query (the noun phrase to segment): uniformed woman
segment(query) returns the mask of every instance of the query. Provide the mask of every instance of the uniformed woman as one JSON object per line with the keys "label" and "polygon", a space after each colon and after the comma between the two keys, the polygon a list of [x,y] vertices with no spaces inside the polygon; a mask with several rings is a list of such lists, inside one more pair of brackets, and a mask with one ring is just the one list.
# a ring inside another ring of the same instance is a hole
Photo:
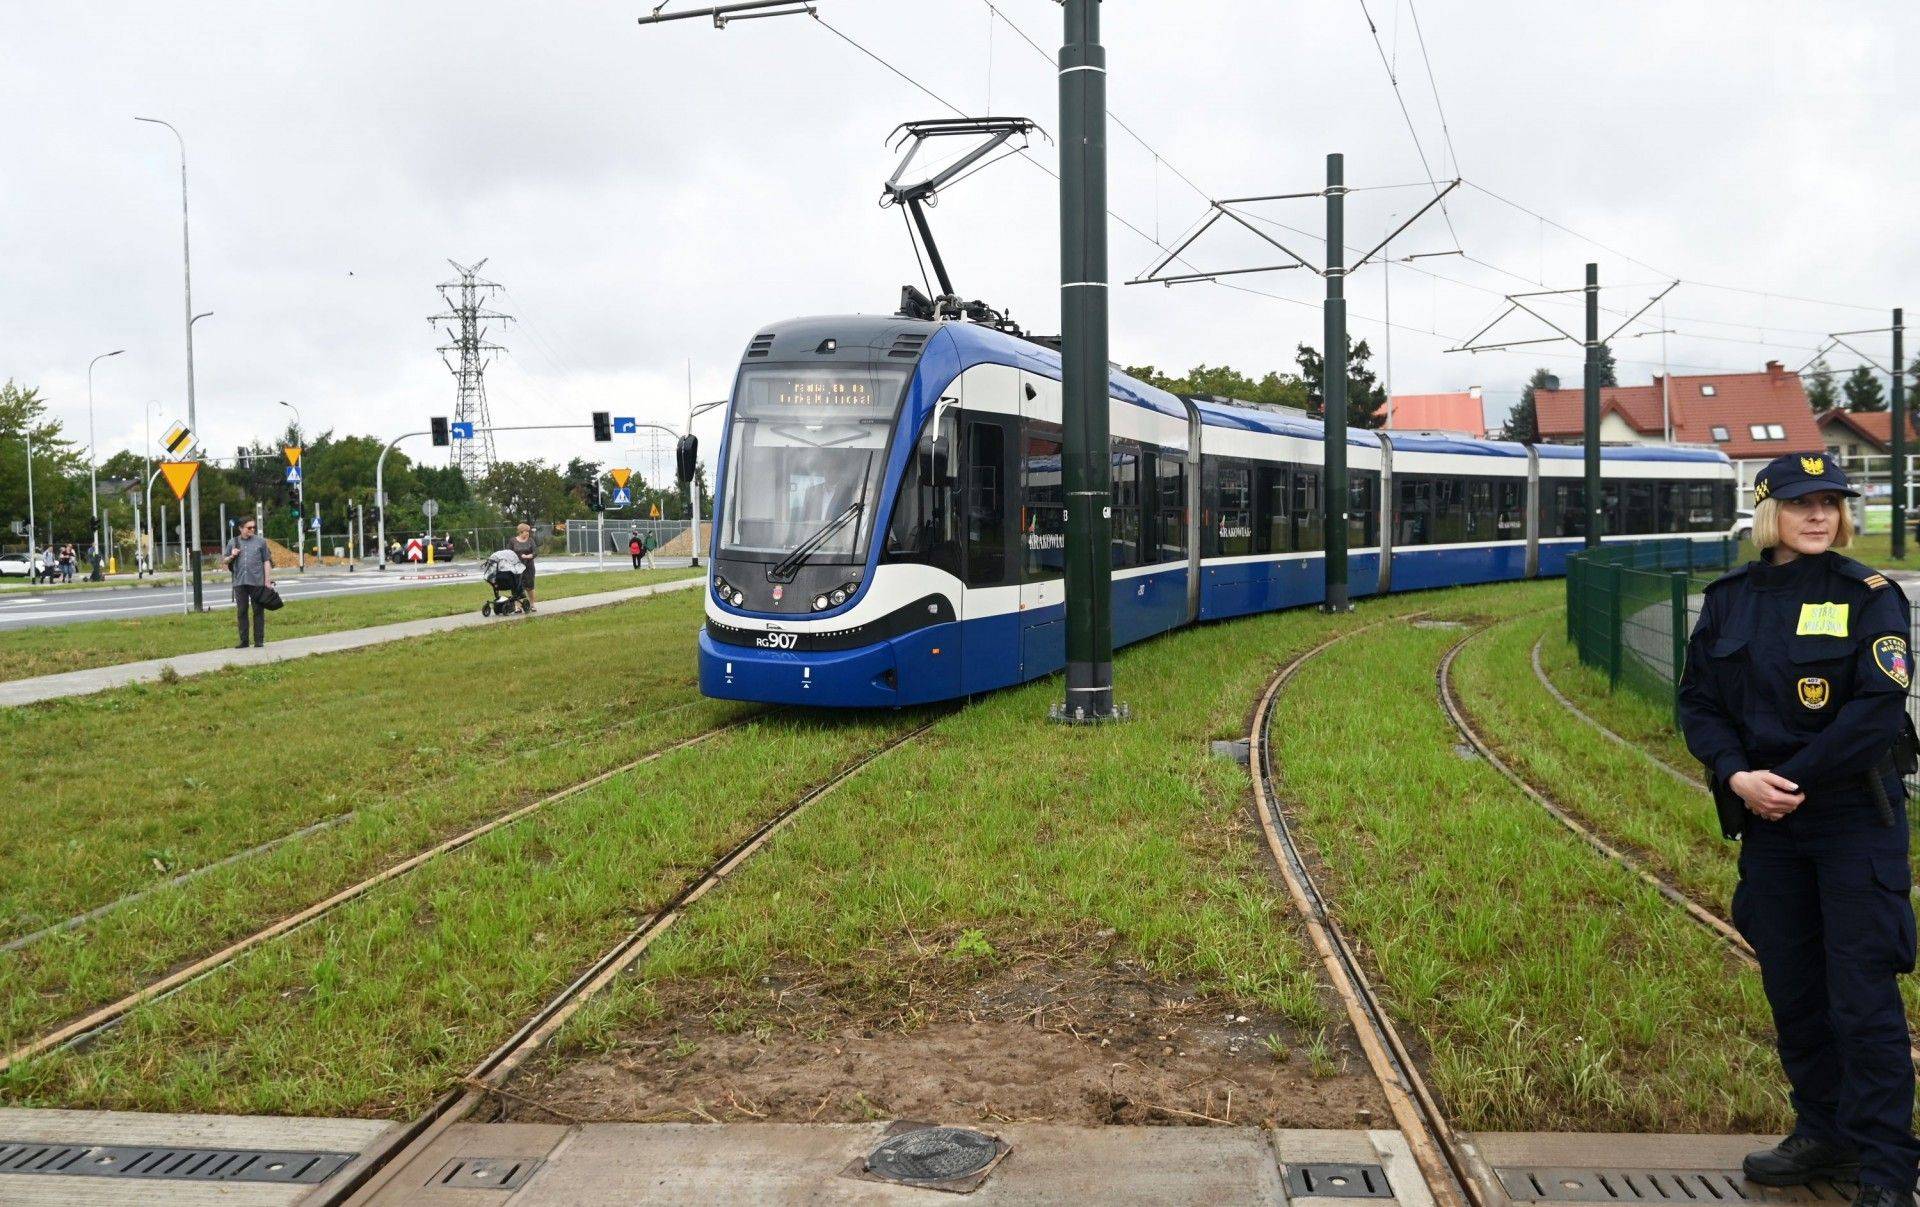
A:
{"label": "uniformed woman", "polygon": [[1756,478],[1753,540],[1761,555],[1708,586],[1679,689],[1685,740],[1710,774],[1725,836],[1743,839],[1732,912],[1735,925],[1757,953],[1797,1123],[1780,1145],[1745,1158],[1745,1176],[1765,1185],[1799,1185],[1824,1176],[1859,1181],[1858,1204],[1880,1207],[1911,1204],[1920,1146],[1911,1128],[1915,1079],[1898,977],[1915,966],[1915,917],[1909,898],[1908,827],[1901,773],[1912,754],[1907,712],[1909,616],[1902,590],[1875,571],[1834,551],[1852,539],[1846,499],[1858,495],[1831,457],[1794,454],[1771,461]]}

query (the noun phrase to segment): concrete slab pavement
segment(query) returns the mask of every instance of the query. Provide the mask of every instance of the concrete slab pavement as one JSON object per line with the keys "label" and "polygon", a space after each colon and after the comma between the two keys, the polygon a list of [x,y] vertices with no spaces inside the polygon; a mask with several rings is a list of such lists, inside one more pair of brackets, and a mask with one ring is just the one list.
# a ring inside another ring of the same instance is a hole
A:
{"label": "concrete slab pavement", "polygon": [[265,648],[223,648],[0,683],[0,708],[86,695],[138,683],[159,681],[167,668],[182,678],[234,667],[258,665],[362,648],[418,636],[477,626],[536,622],[542,616],[575,612],[699,586],[705,579],[698,577],[561,599],[542,604],[536,616],[499,619],[480,616],[477,609],[458,614],[270,642]]}

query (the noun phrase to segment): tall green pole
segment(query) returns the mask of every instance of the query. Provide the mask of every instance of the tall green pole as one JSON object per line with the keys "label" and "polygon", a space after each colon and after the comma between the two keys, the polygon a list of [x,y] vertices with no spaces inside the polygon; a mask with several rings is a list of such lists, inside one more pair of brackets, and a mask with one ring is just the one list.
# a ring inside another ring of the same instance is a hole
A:
{"label": "tall green pole", "polygon": [[1348,522],[1347,425],[1348,404],[1347,321],[1344,293],[1344,212],[1343,155],[1334,153],[1327,155],[1326,220],[1326,297],[1324,305],[1323,397],[1324,403],[1323,436],[1324,485],[1323,496],[1325,586],[1322,609],[1327,612],[1350,612],[1348,572]]}
{"label": "tall green pole", "polygon": [[1099,0],[1065,0],[1065,35],[1059,64],[1060,108],[1063,413],[1063,483],[1068,507],[1065,580],[1067,680],[1060,718],[1070,722],[1095,722],[1113,718],[1110,536],[1112,499],[1109,442],[1108,276],[1106,237],[1106,57],[1099,40]]}
{"label": "tall green pole", "polygon": [[1583,409],[1586,531],[1585,546],[1591,549],[1601,545],[1604,517],[1599,433],[1600,419],[1600,344],[1598,326],[1598,270],[1596,262],[1586,264],[1585,302],[1585,353]]}
{"label": "tall green pole", "polygon": [[1905,558],[1906,526],[1907,457],[1906,438],[1908,422],[1905,388],[1903,309],[1895,308],[1892,313],[1892,365],[1891,406],[1892,418],[1890,487],[1892,494],[1892,518],[1891,557],[1897,561]]}

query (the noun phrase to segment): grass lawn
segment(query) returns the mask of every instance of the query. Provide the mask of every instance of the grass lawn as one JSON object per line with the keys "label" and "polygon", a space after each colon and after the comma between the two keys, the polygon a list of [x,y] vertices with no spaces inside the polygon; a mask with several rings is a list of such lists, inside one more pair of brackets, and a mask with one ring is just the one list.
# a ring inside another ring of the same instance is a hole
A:
{"label": "grass lawn", "polygon": [[0,804],[0,941],[12,939],[319,822],[353,815],[342,823],[141,899],[82,926],[0,955],[0,1031],[12,1039],[111,999],[164,971],[478,821],[753,710],[699,698],[689,646],[702,601],[681,593],[505,628],[463,629],[384,647],[138,687],[0,713],[0,735],[12,752],[17,787]]}
{"label": "grass lawn", "polygon": [[[0,682],[226,647],[234,644],[234,619],[230,609],[196,614],[176,614],[15,629],[0,633]],[[475,581],[289,601],[285,608],[268,619],[270,641],[479,610],[486,588]],[[545,601],[689,577],[686,569],[567,572],[540,578],[535,595]]]}
{"label": "grass lawn", "polygon": [[[1429,1075],[1455,1123],[1463,1128],[1670,1131],[1770,1131],[1790,1122],[1757,974],[1737,962],[1714,937],[1626,871],[1599,858],[1484,762],[1466,755],[1437,701],[1437,663],[1464,632],[1392,624],[1335,647],[1304,670],[1279,702],[1275,754],[1287,799],[1324,864],[1336,910],[1377,968],[1376,981],[1409,1040],[1425,1051]],[[1558,583],[1431,596],[1433,612],[1481,622],[1551,609]],[[1575,722],[1541,710],[1516,719],[1515,743]]]}
{"label": "grass lawn", "polygon": [[414,1113],[511,1033],[526,1016],[704,867],[785,803],[922,721],[920,714],[820,715],[772,715],[558,803],[535,823],[503,827],[149,1007],[79,1052],[56,1052],[0,1076],[0,1098],[10,1103],[246,1113],[357,1115]]}

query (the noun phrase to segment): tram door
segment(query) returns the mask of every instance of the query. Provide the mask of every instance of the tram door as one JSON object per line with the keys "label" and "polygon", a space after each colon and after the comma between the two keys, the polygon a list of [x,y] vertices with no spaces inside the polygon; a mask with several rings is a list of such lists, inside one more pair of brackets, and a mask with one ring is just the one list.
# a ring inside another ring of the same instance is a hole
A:
{"label": "tram door", "polygon": [[1064,574],[1066,549],[1066,504],[1062,469],[1061,384],[1053,379],[1023,370],[1020,374],[1020,411],[1024,432],[1021,460],[1023,505],[1020,520],[1019,547],[1021,567],[1019,591],[1022,679],[1031,679],[1060,670],[1065,664]]}

